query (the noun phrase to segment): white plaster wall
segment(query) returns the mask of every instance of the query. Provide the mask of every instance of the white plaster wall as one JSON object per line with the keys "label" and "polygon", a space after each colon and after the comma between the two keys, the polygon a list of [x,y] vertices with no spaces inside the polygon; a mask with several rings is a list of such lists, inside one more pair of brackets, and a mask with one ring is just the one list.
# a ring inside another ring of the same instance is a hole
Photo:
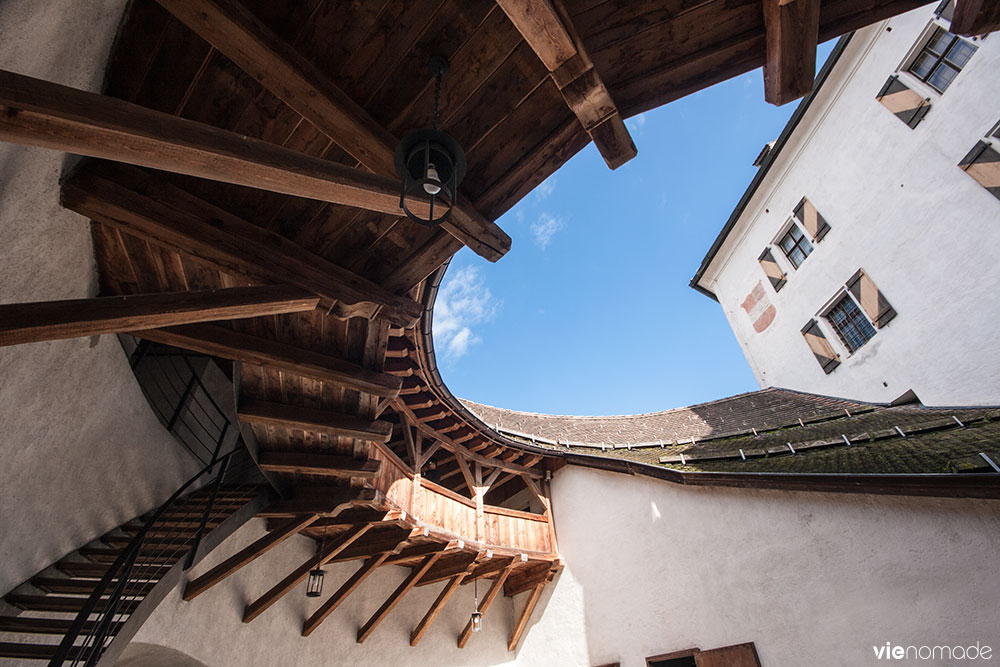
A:
{"label": "white plaster wall", "polygon": [[[979,50],[943,96],[932,97],[932,109],[916,129],[910,129],[874,99],[888,77],[896,71],[931,19],[934,4],[859,31],[724,245],[702,283],[716,293],[761,386],[777,386],[871,401],[889,401],[912,388],[926,405],[1000,404],[1000,351],[994,331],[1000,308],[1000,202],[956,165],[1000,118],[1000,40],[994,35],[978,42]],[[799,330],[823,308],[859,267],[866,270],[899,314],[856,354],[850,355],[827,323],[819,318],[842,363],[831,375],[824,375]],[[777,249],[772,252],[789,277],[784,289],[774,294],[756,259],[779,232],[802,196],[807,196],[828,221],[832,229],[797,271]],[[770,327],[758,334],[741,304],[759,280],[778,311]]]}
{"label": "white plaster wall", "polygon": [[[0,348],[0,517],[0,592],[6,592],[61,556],[164,500],[196,470],[151,413],[131,373],[118,341],[111,335],[98,338],[50,342]],[[97,283],[88,221],[58,205],[58,182],[68,157],[58,152],[0,143],[0,303],[89,297],[96,293]],[[122,0],[5,0],[0,3],[0,68],[90,90],[98,90],[106,58],[126,1]]]}

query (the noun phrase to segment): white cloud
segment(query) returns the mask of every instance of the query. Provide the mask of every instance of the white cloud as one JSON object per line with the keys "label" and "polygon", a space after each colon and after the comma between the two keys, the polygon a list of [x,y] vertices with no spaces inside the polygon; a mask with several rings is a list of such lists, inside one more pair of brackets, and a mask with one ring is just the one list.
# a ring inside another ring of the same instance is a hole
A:
{"label": "white cloud", "polygon": [[433,328],[435,343],[439,353],[443,352],[444,361],[450,363],[465,355],[470,347],[483,340],[473,332],[473,326],[492,320],[499,305],[486,286],[476,267],[468,266],[448,272],[435,304]]}
{"label": "white cloud", "polygon": [[565,227],[565,222],[560,218],[553,217],[547,213],[542,213],[536,221],[532,223],[530,229],[540,247],[544,250],[551,241],[554,235]]}
{"label": "white cloud", "polygon": [[647,120],[646,114],[643,113],[626,120],[626,125],[629,132],[637,137],[642,135],[642,132]]}
{"label": "white cloud", "polygon": [[555,175],[552,175],[536,187],[534,191],[534,194],[536,201],[542,201],[548,198],[554,191],[556,183],[556,179]]}

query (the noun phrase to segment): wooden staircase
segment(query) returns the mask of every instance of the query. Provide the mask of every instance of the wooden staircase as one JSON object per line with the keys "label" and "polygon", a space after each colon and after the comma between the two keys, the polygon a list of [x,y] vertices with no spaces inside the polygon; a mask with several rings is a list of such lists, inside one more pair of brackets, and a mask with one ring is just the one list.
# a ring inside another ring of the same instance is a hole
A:
{"label": "wooden staircase", "polygon": [[[6,595],[3,600],[13,609],[0,610],[0,659],[51,660],[73,621],[111,566],[152,515],[138,517],[59,560]],[[149,531],[130,576],[125,598],[119,606],[120,614],[111,626],[109,638],[117,635],[129,614],[135,611],[154,588],[188,552],[200,524],[202,513],[207,506],[211,490],[195,491],[165,512]],[[258,495],[259,490],[244,488],[236,490],[219,489],[206,530],[206,534]],[[98,614],[92,613],[84,628],[84,638],[93,628]],[[100,612],[108,596],[103,596],[95,612]]]}

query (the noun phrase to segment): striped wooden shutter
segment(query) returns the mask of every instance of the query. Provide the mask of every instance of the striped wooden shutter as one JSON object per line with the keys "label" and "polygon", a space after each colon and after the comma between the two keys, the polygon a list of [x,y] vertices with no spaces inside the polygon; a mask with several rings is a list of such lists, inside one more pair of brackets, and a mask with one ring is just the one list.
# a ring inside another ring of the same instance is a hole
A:
{"label": "striped wooden shutter", "polygon": [[[994,196],[1000,199],[1000,154],[985,141],[980,141],[959,163],[960,167]],[[998,130],[995,136],[1000,136],[1000,130]]]}
{"label": "striped wooden shutter", "polygon": [[908,87],[899,80],[897,76],[893,75],[889,77],[876,99],[887,108],[898,118],[910,127],[915,128],[931,108],[930,102]]}
{"label": "striped wooden shutter", "polygon": [[896,316],[896,312],[882,294],[869,276],[865,273],[863,269],[859,269],[847,283],[847,289],[859,304],[864,312],[877,328],[881,328]]}
{"label": "striped wooden shutter", "polygon": [[694,654],[695,664],[699,667],[760,667],[760,662],[753,642],[744,644],[704,651]]}
{"label": "striped wooden shutter", "polygon": [[829,374],[840,364],[839,357],[824,335],[817,322],[814,318],[804,327],[800,330],[806,341],[825,373]]}
{"label": "striped wooden shutter", "polygon": [[803,197],[794,210],[794,214],[815,243],[820,242],[830,229],[830,227],[825,219],[807,198]]}
{"label": "striped wooden shutter", "polygon": [[786,282],[786,278],[784,273],[775,261],[769,247],[759,256],[758,260],[776,293],[783,287]]}

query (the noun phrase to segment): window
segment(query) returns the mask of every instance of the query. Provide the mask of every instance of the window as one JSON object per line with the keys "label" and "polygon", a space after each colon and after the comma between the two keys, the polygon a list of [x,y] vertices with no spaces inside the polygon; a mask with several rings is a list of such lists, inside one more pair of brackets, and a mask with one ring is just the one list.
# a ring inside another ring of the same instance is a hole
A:
{"label": "window", "polygon": [[793,222],[786,233],[780,240],[778,245],[795,268],[797,269],[808,255],[813,251],[813,246],[807,238],[799,226]]}
{"label": "window", "polygon": [[941,93],[945,91],[974,54],[978,47],[937,25],[932,34],[908,68],[909,72]]}
{"label": "window", "polygon": [[691,656],[659,660],[647,660],[647,667],[697,667],[697,664],[693,655]]}
{"label": "window", "polygon": [[827,312],[826,317],[848,350],[853,353],[860,348],[876,334],[875,328],[858,306],[852,297],[848,294],[844,294],[842,298]]}
{"label": "window", "polygon": [[998,123],[984,139],[980,140],[966,156],[960,161],[959,166],[996,198],[1000,200],[1000,123]]}

